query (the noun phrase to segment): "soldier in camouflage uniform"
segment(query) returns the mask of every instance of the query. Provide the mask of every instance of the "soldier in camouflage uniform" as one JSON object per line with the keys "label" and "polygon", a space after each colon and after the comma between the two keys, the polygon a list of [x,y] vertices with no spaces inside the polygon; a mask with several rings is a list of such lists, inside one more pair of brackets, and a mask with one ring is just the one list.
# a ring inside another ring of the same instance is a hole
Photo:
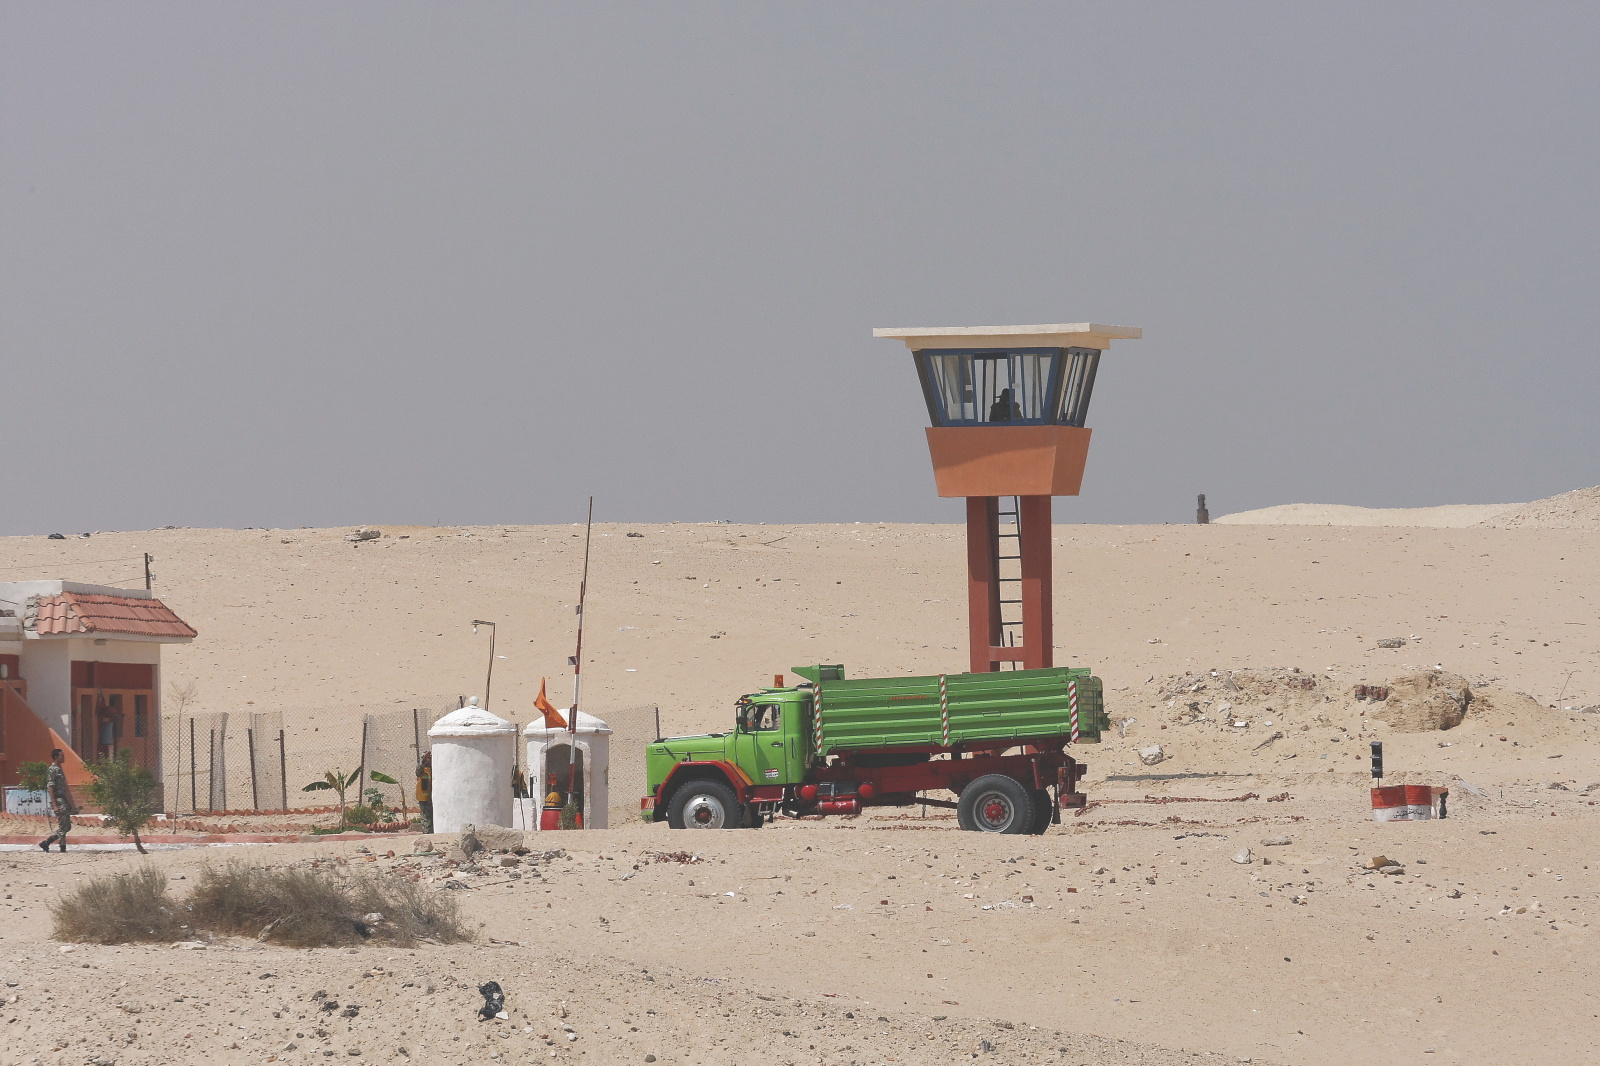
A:
{"label": "soldier in camouflage uniform", "polygon": [[59,842],[59,852],[66,852],[66,837],[72,827],[71,816],[78,809],[74,803],[63,771],[64,753],[60,748],[51,751],[51,763],[47,775],[47,796],[57,821],[58,830],[39,844],[41,850],[48,852],[52,842]]}

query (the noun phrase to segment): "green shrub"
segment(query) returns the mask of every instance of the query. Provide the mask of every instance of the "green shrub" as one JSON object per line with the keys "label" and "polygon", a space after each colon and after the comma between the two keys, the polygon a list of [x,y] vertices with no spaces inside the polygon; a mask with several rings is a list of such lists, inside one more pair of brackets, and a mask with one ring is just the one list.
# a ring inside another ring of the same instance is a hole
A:
{"label": "green shrub", "polygon": [[88,787],[89,798],[107,817],[109,824],[122,836],[131,836],[138,852],[146,854],[139,832],[160,809],[160,785],[150,770],[133,762],[131,750],[123,749],[110,758],[98,760],[87,767],[94,776]]}
{"label": "green shrub", "polygon": [[344,818],[347,824],[357,826],[370,826],[379,820],[379,813],[367,805],[356,805],[349,808]]}
{"label": "green shrub", "polygon": [[53,921],[52,936],[57,940],[104,944],[139,942],[167,942],[183,939],[188,933],[181,918],[181,907],[167,898],[168,879],[164,873],[149,865],[135,872],[95,878],[65,893],[50,908]]}
{"label": "green shrub", "polygon": [[41,761],[26,761],[18,764],[19,787],[32,791],[44,791],[47,786],[47,778],[49,763]]}

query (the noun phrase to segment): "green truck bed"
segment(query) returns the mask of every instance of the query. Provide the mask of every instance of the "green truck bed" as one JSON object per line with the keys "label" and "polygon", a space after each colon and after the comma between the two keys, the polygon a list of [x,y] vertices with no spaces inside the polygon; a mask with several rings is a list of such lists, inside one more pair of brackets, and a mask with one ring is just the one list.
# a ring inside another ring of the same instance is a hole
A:
{"label": "green truck bed", "polygon": [[1105,714],[1101,681],[1084,668],[1063,668],[972,674],[951,674],[944,677],[949,719],[948,741],[941,722],[940,675],[894,678],[844,680],[841,667],[819,666],[794,669],[815,684],[814,707],[820,707],[820,744],[814,731],[811,741],[814,753],[820,757],[830,752],[909,745],[973,744],[998,740],[1024,741],[1030,737],[1064,737],[1070,734],[1068,681],[1076,681],[1079,742],[1096,743],[1109,724]]}

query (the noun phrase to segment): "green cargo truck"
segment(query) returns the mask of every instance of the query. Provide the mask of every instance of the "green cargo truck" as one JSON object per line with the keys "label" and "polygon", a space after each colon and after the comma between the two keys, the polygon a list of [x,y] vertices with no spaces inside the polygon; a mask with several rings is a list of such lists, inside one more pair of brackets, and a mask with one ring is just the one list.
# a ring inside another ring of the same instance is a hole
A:
{"label": "green cargo truck", "polygon": [[[1096,743],[1107,726],[1101,681],[1082,668],[846,680],[842,665],[794,667],[803,683],[761,689],[736,701],[734,728],[729,732],[659,739],[647,747],[645,809],[674,828],[756,828],[778,815],[858,814],[865,807],[921,804],[955,809],[961,829],[1005,833],[1043,833],[1062,807],[1083,807],[1086,798],[1075,789],[1084,767],[1065,753],[1071,743]],[[926,795],[947,790],[956,800]]]}

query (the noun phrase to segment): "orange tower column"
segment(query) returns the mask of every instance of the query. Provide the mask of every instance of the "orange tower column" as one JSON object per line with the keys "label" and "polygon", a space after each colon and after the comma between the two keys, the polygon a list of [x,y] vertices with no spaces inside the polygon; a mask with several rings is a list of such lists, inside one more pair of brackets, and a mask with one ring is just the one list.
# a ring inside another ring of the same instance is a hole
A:
{"label": "orange tower column", "polygon": [[1022,669],[1040,669],[1052,666],[1053,628],[1051,497],[1047,495],[1021,496],[1018,520],[1023,632],[1023,648]]}
{"label": "orange tower column", "polygon": [[1000,594],[998,568],[998,501],[996,497],[972,496],[966,498],[967,523],[968,597],[970,660],[972,672],[990,672],[997,669],[996,653],[1005,650],[999,647],[1002,638]]}
{"label": "orange tower column", "polygon": [[1051,497],[1044,495],[1021,496],[1018,520],[1018,551],[1021,575],[1019,595],[1023,643],[1005,647],[1002,621],[1004,607],[999,569],[1001,559],[998,497],[967,497],[967,536],[970,666],[971,672],[993,672],[1004,662],[1016,662],[1024,669],[1038,669],[1053,666]]}

